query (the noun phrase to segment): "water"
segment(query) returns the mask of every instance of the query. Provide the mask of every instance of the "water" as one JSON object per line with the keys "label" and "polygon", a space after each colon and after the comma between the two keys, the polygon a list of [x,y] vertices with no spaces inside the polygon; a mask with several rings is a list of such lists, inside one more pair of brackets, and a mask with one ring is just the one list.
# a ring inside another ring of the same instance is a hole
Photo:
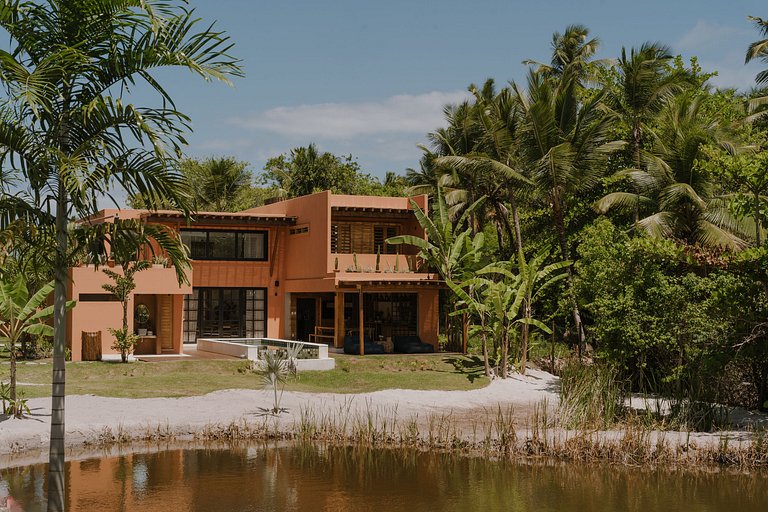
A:
{"label": "water", "polygon": [[[208,511],[387,511],[491,511],[500,510],[520,512],[577,511],[650,511],[684,512],[734,511],[745,512],[768,510],[768,474],[749,474],[670,472],[606,466],[556,465],[531,465],[497,462],[440,454],[315,446],[268,448],[257,444],[225,448],[199,448],[81,460],[67,463],[69,511]],[[0,497],[10,492],[27,512],[42,510],[46,475],[44,464],[0,471]]]}

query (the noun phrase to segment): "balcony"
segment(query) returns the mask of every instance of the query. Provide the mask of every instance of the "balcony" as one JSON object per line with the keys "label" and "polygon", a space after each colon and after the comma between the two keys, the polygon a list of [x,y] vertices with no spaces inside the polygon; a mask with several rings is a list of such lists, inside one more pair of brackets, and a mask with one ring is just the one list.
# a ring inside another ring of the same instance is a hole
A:
{"label": "balcony", "polygon": [[423,260],[416,255],[396,254],[342,254],[332,253],[330,256],[330,264],[333,271],[353,273],[404,273],[427,272]]}

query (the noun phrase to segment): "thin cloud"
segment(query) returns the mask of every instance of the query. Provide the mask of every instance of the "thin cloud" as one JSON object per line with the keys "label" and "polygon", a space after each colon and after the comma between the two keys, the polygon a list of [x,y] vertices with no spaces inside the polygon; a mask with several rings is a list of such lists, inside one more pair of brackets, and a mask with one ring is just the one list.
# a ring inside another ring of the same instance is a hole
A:
{"label": "thin cloud", "polygon": [[353,103],[327,103],[274,108],[250,117],[235,118],[230,121],[240,127],[264,131],[287,136],[294,136],[323,139],[347,139],[355,137],[388,134],[424,134],[435,129],[443,124],[443,107],[447,104],[457,103],[469,98],[469,93],[462,91],[446,92],[435,91],[424,94],[416,95],[397,95],[380,101]]}
{"label": "thin cloud", "polygon": [[742,46],[744,42],[757,35],[745,22],[744,26],[738,26],[722,25],[700,20],[676,42],[675,47],[682,51],[692,52],[715,49],[723,49],[727,52],[736,44],[743,47],[742,52],[746,52],[746,46]]}

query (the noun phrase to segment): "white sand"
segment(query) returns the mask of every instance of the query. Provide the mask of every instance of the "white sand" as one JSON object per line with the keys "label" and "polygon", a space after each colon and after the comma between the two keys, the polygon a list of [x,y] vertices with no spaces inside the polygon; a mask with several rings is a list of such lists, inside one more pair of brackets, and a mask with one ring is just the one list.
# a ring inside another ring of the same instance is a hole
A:
{"label": "white sand", "polygon": [[[91,395],[75,395],[66,397],[66,442],[69,447],[98,443],[106,428],[114,434],[120,431],[135,439],[150,430],[161,430],[176,437],[191,436],[213,425],[225,425],[239,421],[263,421],[263,410],[272,407],[273,395],[271,390],[236,390],[219,391],[202,396],[179,398],[158,398],[136,399],[110,398]],[[277,420],[287,425],[298,419],[302,410],[312,410],[317,416],[348,411],[354,414],[369,411],[400,419],[419,418],[423,420],[434,414],[469,414],[473,412],[483,415],[482,408],[493,414],[499,406],[506,410],[510,407],[526,417],[535,405],[546,399],[552,404],[557,403],[558,378],[545,372],[531,370],[527,376],[516,375],[505,380],[497,379],[482,389],[467,391],[423,391],[394,389],[354,395],[284,392],[280,406],[289,410]],[[32,416],[22,420],[1,417],[0,426],[0,454],[6,454],[47,449],[49,443],[51,398],[37,398],[28,401]]]}
{"label": "white sand", "polygon": [[[484,388],[470,391],[423,391],[394,389],[356,395],[285,392],[280,405],[289,411],[274,418],[263,413],[273,405],[272,390],[224,390],[201,396],[178,398],[123,399],[84,395],[68,396],[66,400],[66,442],[72,457],[83,451],[83,447],[107,444],[118,434],[127,441],[153,438],[157,440],[180,440],[191,439],[209,428],[224,427],[233,423],[243,423],[259,426],[265,422],[276,423],[279,430],[289,431],[301,417],[303,411],[311,411],[316,422],[324,417],[355,419],[372,413],[380,419],[404,421],[415,419],[423,430],[434,417],[449,415],[453,425],[469,440],[473,428],[494,419],[499,409],[512,412],[518,428],[518,435],[523,434],[534,408],[547,401],[550,413],[554,411],[558,402],[559,379],[546,372],[531,370],[527,376],[514,375],[506,380],[497,379]],[[0,467],[42,461],[47,454],[50,428],[50,397],[29,400],[32,415],[22,421],[0,416]],[[721,434],[673,432],[654,432],[652,438],[685,445],[690,441],[715,445],[721,441]],[[731,417],[737,428],[750,425],[768,424],[768,415],[735,410]],[[749,432],[734,430],[727,435],[735,441],[745,441],[751,437]],[[623,433],[616,431],[598,434],[607,438],[620,439]]]}

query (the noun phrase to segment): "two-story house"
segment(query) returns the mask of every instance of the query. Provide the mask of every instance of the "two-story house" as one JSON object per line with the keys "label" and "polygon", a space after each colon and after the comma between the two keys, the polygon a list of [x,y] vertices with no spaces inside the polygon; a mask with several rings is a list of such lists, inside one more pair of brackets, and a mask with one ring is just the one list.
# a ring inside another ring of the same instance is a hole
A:
{"label": "two-story house", "polygon": [[[136,353],[182,354],[184,345],[201,338],[280,338],[319,342],[341,347],[347,335],[385,342],[398,335],[416,335],[436,348],[438,335],[439,280],[425,268],[412,246],[385,244],[387,238],[403,234],[425,237],[406,198],[336,195],[326,191],[235,213],[202,212],[195,215],[195,222],[189,225],[179,213],[167,211],[107,210],[100,213],[101,221],[108,222],[116,218],[139,218],[152,223],[161,223],[178,230],[192,260],[192,270],[188,273],[189,285],[178,285],[173,268],[151,268],[136,274],[137,286],[130,299],[128,311],[133,312],[143,303],[150,316],[140,327],[129,314],[129,327],[143,336]],[[71,298],[79,302],[70,314],[69,340],[74,361],[81,358],[81,332],[102,332],[102,353],[113,353],[109,327],[120,327],[121,307],[102,288],[107,276],[90,266],[72,268]],[[412,198],[423,209],[427,209],[427,196]]]}

